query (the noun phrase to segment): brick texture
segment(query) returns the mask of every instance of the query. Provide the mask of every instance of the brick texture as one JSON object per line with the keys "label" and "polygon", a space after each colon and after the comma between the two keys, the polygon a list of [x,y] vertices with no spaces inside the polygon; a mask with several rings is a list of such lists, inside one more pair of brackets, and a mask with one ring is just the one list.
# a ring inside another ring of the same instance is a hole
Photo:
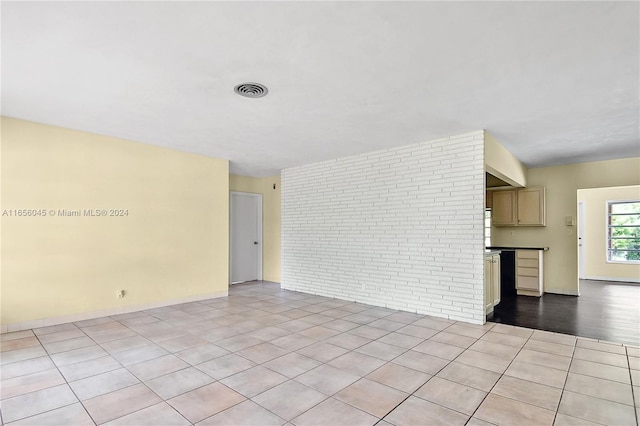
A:
{"label": "brick texture", "polygon": [[483,241],[484,177],[483,130],[421,143],[282,170],[282,288],[474,323],[484,323],[483,292]]}

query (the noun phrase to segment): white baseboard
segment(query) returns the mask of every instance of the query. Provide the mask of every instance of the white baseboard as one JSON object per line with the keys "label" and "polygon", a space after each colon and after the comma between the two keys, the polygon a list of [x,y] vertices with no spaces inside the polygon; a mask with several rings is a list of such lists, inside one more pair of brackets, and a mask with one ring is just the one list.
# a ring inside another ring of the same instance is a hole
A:
{"label": "white baseboard", "polygon": [[544,293],[548,293],[564,295],[579,296],[579,292],[577,290],[557,289],[544,289]]}
{"label": "white baseboard", "polygon": [[228,296],[228,291],[218,292],[192,296],[141,305],[136,305],[75,314],[14,323],[6,324],[0,324],[0,333],[12,332],[32,329],[97,318],[114,315],[123,314],[151,309],[204,300]]}
{"label": "white baseboard", "polygon": [[623,282],[634,283],[640,283],[640,278],[636,278],[626,277],[623,278],[619,277],[612,277],[592,276],[588,276],[584,279],[588,280],[607,281]]}

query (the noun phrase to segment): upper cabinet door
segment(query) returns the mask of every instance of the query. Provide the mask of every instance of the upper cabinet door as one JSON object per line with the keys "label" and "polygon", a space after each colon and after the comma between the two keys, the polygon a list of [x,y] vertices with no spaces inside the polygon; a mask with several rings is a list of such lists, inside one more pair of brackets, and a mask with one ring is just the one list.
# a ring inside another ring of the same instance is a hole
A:
{"label": "upper cabinet door", "polygon": [[492,221],[494,226],[501,226],[516,225],[517,218],[516,209],[516,202],[517,202],[515,190],[502,190],[498,191],[493,191],[492,200]]}
{"label": "upper cabinet door", "polygon": [[516,189],[491,191],[492,207],[492,226],[545,226],[545,187],[532,187]]}
{"label": "upper cabinet door", "polygon": [[534,188],[525,188],[517,190],[517,225],[524,226],[545,226],[545,188],[541,187]]}

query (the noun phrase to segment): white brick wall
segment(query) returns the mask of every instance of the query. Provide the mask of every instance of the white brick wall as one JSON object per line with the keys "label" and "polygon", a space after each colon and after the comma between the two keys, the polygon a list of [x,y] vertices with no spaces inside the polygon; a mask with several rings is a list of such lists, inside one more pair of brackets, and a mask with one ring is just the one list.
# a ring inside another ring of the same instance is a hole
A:
{"label": "white brick wall", "polygon": [[476,323],[484,323],[483,283],[484,239],[483,235],[484,175],[483,130],[457,136],[282,170],[282,288]]}

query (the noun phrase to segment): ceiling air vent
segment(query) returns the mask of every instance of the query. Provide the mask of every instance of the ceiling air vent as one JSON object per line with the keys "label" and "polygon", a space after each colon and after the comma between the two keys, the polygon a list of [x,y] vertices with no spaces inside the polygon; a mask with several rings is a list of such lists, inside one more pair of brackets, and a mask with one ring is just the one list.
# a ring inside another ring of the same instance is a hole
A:
{"label": "ceiling air vent", "polygon": [[233,90],[238,94],[245,97],[252,98],[259,98],[264,96],[268,93],[268,89],[265,86],[258,83],[245,83],[237,85]]}

